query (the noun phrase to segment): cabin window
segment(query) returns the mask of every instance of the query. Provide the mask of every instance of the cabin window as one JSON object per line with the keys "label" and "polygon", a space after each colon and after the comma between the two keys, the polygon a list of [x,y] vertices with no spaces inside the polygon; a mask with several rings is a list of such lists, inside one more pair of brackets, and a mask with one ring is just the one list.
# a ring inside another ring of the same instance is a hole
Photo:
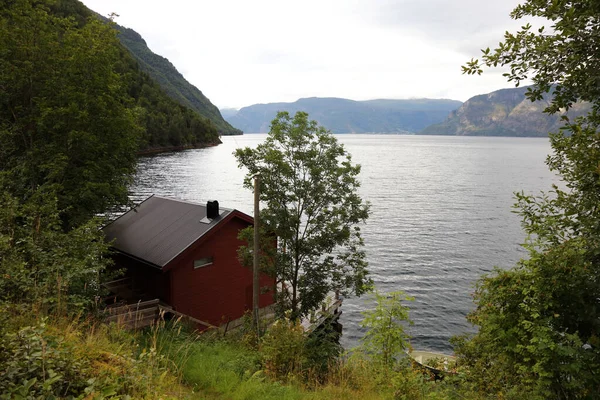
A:
{"label": "cabin window", "polygon": [[209,266],[213,264],[213,257],[206,257],[196,260],[194,260],[194,269],[205,267]]}

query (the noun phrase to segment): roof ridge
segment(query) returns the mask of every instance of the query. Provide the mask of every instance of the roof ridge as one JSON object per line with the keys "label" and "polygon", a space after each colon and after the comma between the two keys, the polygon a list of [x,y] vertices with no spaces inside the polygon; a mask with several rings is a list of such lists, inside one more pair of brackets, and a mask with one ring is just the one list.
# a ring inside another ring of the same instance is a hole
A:
{"label": "roof ridge", "polygon": [[159,198],[161,199],[173,201],[181,203],[196,205],[203,206],[205,207],[207,205],[200,203],[199,203],[192,201],[185,200],[173,197],[157,195],[153,195],[153,197]]}
{"label": "roof ridge", "polygon": [[[207,200],[207,201],[203,203],[198,202],[194,201],[185,200],[177,198],[167,196],[155,195],[154,195],[150,197],[154,197],[167,200],[175,201],[181,203],[206,207],[206,202],[211,201],[214,201],[212,200]],[[235,211],[235,209],[230,208],[219,205],[219,209],[221,210],[230,211]]]}

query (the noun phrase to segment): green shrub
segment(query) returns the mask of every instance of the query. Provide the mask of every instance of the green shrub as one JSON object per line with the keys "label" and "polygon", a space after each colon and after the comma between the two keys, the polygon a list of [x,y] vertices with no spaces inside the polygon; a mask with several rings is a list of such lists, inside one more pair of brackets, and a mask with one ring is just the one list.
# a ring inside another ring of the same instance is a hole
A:
{"label": "green shrub", "polygon": [[0,376],[0,398],[7,399],[29,396],[36,398],[47,398],[53,396],[60,396],[77,395],[83,392],[87,385],[86,380],[82,377],[85,371],[89,370],[90,364],[88,360],[74,360],[72,346],[61,337],[48,332],[46,323],[42,322],[34,326],[26,326],[15,332],[9,332],[0,337],[0,363],[3,367]]}
{"label": "green shrub", "polygon": [[98,297],[102,295],[101,279],[111,278],[105,271],[111,262],[106,256],[108,247],[99,228],[101,221],[91,220],[75,229],[65,233],[62,229],[56,203],[56,198],[51,195],[37,194],[26,203],[22,204],[14,197],[5,191],[0,194],[0,302],[10,302],[16,304],[29,304],[49,312],[58,312],[76,314],[93,309],[97,304]]}
{"label": "green shrub", "polygon": [[260,351],[262,355],[266,374],[274,378],[288,378],[299,374],[303,369],[303,365],[306,362],[304,349],[306,340],[306,336],[303,328],[298,321],[293,321],[286,318],[282,318],[277,321],[271,326],[262,340]]}
{"label": "green shrub", "polygon": [[380,363],[386,368],[392,368],[396,362],[399,355],[409,348],[409,335],[405,333],[403,323],[413,324],[408,315],[409,309],[401,303],[405,300],[413,301],[412,297],[407,296],[401,291],[386,293],[382,294],[376,291],[371,295],[376,308],[362,312],[364,319],[360,324],[362,328],[367,328],[365,335],[361,340],[364,351],[369,354],[374,362]]}
{"label": "green shrub", "polygon": [[305,368],[307,369],[309,377],[321,384],[328,378],[331,369],[339,367],[339,359],[343,352],[343,349],[339,342],[339,338],[340,334],[336,331],[332,321],[327,321],[320,327],[311,333],[306,337],[304,350],[305,356]]}
{"label": "green shrub", "polygon": [[92,399],[117,398],[169,398],[163,393],[170,393],[176,398],[176,389],[181,389],[176,375],[178,371],[170,360],[151,342],[146,346],[133,333],[124,331],[116,326],[63,318],[54,319],[18,315],[26,309],[2,306],[0,310],[0,383],[0,399],[16,399],[88,398]]}

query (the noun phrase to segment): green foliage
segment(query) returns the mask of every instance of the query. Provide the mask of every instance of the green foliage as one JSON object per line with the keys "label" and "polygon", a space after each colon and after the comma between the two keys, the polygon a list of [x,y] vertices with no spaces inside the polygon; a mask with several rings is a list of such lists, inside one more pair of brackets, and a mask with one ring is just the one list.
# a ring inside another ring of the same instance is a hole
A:
{"label": "green foliage", "polygon": [[56,194],[64,228],[69,229],[84,223],[92,216],[104,212],[109,208],[128,203],[127,188],[135,168],[137,150],[151,148],[180,148],[219,143],[217,130],[209,121],[169,98],[149,76],[140,71],[136,62],[121,45],[113,27],[98,20],[80,3],[74,0],[19,0],[9,3],[0,10],[0,146],[0,185],[17,197],[25,200],[38,190],[49,191]]}
{"label": "green foliage", "polygon": [[399,291],[382,294],[376,291],[372,294],[375,305],[374,309],[362,312],[364,318],[360,325],[367,330],[364,336],[361,340],[363,349],[369,354],[372,359],[387,368],[391,368],[396,362],[398,356],[408,349],[409,345],[408,341],[409,335],[405,333],[403,323],[411,323],[408,313],[410,309],[402,304],[402,300],[407,300],[412,301],[412,298]]}
{"label": "green foliage", "polygon": [[195,343],[192,348],[189,359],[184,369],[184,379],[188,384],[193,386],[194,391],[204,394],[212,394],[212,398],[251,399],[297,399],[302,397],[298,389],[276,383],[269,382],[261,368],[261,359],[259,353],[234,343],[230,343],[223,341],[208,341],[202,340]]}
{"label": "green foliage", "polygon": [[600,365],[597,347],[600,343],[598,339],[598,315],[595,310],[599,292],[595,268],[589,257],[586,240],[581,237],[548,247],[542,252],[530,248],[530,259],[521,261],[519,266],[509,271],[498,271],[480,282],[475,295],[477,310],[469,317],[470,321],[479,326],[479,333],[469,341],[458,342],[457,351],[462,357],[462,361],[472,368],[472,378],[477,379],[480,386],[495,391],[503,391],[519,384],[543,398],[568,396],[588,397],[599,383],[595,372]]}
{"label": "green foliage", "polygon": [[78,376],[79,370],[83,366],[71,357],[72,349],[59,338],[47,334],[45,323],[40,323],[39,325],[25,327],[16,332],[5,333],[0,341],[0,363],[3,367],[0,383],[0,392],[4,393],[0,398],[26,398],[30,395],[34,398],[48,398],[54,395],[62,395],[75,394],[83,391],[86,385]]}
{"label": "green foliage", "polygon": [[28,199],[38,190],[54,193],[58,200],[58,207],[65,227],[74,227],[83,223],[96,213],[103,212],[110,206],[127,202],[127,184],[135,166],[135,153],[139,131],[136,121],[138,111],[131,102],[126,90],[126,83],[116,69],[120,62],[119,45],[114,30],[94,19],[90,19],[81,28],[74,19],[58,17],[48,8],[55,2],[42,0],[18,0],[9,3],[0,9],[0,145],[0,186],[20,199]]}
{"label": "green foliage", "polygon": [[544,17],[552,22],[552,30],[533,32],[527,24],[516,34],[506,33],[504,42],[495,51],[485,50],[482,64],[474,59],[464,67],[466,73],[480,73],[483,66],[509,66],[508,79],[518,83],[530,75],[536,84],[527,94],[532,101],[538,99],[545,93],[552,93],[552,100],[545,112],[552,113],[569,108],[577,101],[591,102],[591,111],[585,116],[568,122],[563,131],[551,135],[552,153],[546,163],[564,180],[560,186],[554,186],[549,194],[538,196],[517,194],[517,206],[523,219],[523,227],[529,237],[525,246],[530,256],[508,272],[499,270],[480,281],[475,293],[477,309],[468,317],[480,330],[473,338],[457,338],[457,351],[471,371],[469,381],[481,393],[503,393],[514,398],[525,395],[529,398],[595,398],[600,384],[600,378],[596,372],[600,366],[600,235],[600,143],[598,110],[600,106],[600,94],[597,83],[598,54],[594,46],[600,31],[598,6],[594,1],[583,2],[530,0],[517,7],[511,15],[515,18],[530,16]]}
{"label": "green foliage", "polygon": [[[2,306],[0,324],[0,399],[37,399],[82,398],[104,399],[111,398],[129,399],[134,398],[179,398],[178,393],[184,393],[178,385],[175,368],[164,362],[168,359],[157,352],[157,347],[139,347],[136,337],[115,327],[89,325],[85,322],[31,318],[31,309],[17,310]],[[20,323],[15,323],[14,319],[21,319]],[[25,311],[29,316],[19,315]]]}
{"label": "green foliage", "polygon": [[553,90],[553,99],[547,109],[548,113],[556,113],[562,108],[568,108],[577,101],[588,101],[595,104],[600,97],[600,88],[596,79],[597,73],[600,67],[600,60],[597,49],[589,44],[597,42],[600,36],[600,24],[598,24],[598,5],[596,1],[552,0],[528,0],[515,8],[511,14],[512,19],[520,19],[526,17],[538,17],[548,20],[551,24],[550,29],[540,28],[536,30],[529,23],[525,23],[517,33],[506,32],[503,40],[495,50],[486,49],[482,51],[482,60],[473,59],[463,67],[463,72],[469,74],[481,74],[484,67],[508,66],[511,70],[503,75],[518,86],[523,80],[532,79],[535,85],[527,90],[527,96],[533,101],[542,99],[544,94]]}
{"label": "green foliage", "polygon": [[276,378],[287,378],[298,376],[302,370],[305,363],[304,347],[306,340],[306,336],[303,328],[298,321],[290,320],[286,318],[280,318],[269,329],[267,333],[262,340],[260,349],[263,356],[265,371],[269,376]]}
{"label": "green foliage", "polygon": [[322,382],[330,371],[330,367],[337,362],[342,350],[337,339],[339,335],[327,324],[322,328],[310,333],[305,332],[299,322],[286,318],[280,318],[270,326],[266,334],[262,339],[260,349],[265,372],[271,378],[287,381],[294,380],[305,380],[312,379],[318,382]]}
{"label": "green foliage", "polygon": [[217,130],[211,121],[200,116],[190,109],[169,98],[162,90],[147,74],[140,71],[137,64],[127,53],[122,56],[127,63],[126,73],[130,77],[128,90],[130,95],[135,99],[136,103],[142,110],[140,118],[141,125],[145,128],[139,149],[143,152],[158,149],[183,148],[216,144],[220,143]]}
{"label": "green foliage", "polygon": [[73,314],[90,309],[97,305],[97,298],[102,294],[101,279],[109,261],[105,256],[108,247],[99,228],[99,221],[92,220],[68,232],[62,230],[56,199],[36,192],[34,197],[24,204],[20,204],[16,198],[5,192],[0,195],[0,302],[29,303],[50,311],[67,311]]}
{"label": "green foliage", "polygon": [[293,117],[282,111],[273,122],[267,140],[255,149],[238,149],[235,154],[240,166],[249,169],[244,182],[246,188],[252,188],[252,177],[258,173],[261,178],[260,199],[267,205],[261,212],[260,217],[266,231],[277,237],[277,252],[276,277],[290,286],[290,290],[285,290],[280,294],[287,300],[286,308],[292,310],[292,320],[306,315],[317,308],[331,290],[339,290],[343,293],[353,292],[357,295],[364,293],[370,286],[371,281],[367,276],[367,266],[359,224],[368,218],[368,207],[358,195],[360,166],[352,164],[350,156],[331,134],[314,121],[309,121],[307,113],[299,112]]}
{"label": "green foliage", "polygon": [[326,382],[329,376],[336,367],[342,362],[341,357],[344,350],[339,341],[341,333],[337,331],[337,321],[329,320],[325,320],[323,324],[307,336],[305,346],[305,364],[307,372],[305,374],[306,377],[320,383]]}
{"label": "green foliage", "polygon": [[[464,400],[470,398],[467,393],[460,393],[455,390],[453,386],[443,382],[437,382],[433,380],[419,369],[413,369],[405,367],[400,369],[397,373],[393,374],[391,378],[391,383],[394,390],[394,394],[393,398],[397,400],[438,400],[459,399]],[[478,399],[476,396],[471,398]]]}

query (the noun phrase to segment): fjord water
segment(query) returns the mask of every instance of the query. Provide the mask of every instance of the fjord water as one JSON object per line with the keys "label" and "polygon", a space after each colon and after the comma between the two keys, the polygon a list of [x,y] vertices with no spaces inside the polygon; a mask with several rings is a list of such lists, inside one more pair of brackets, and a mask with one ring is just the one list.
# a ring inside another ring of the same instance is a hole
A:
{"label": "fjord water", "polygon": [[[512,212],[515,191],[538,194],[542,190],[548,191],[558,180],[543,163],[550,150],[549,139],[530,138],[381,135],[335,135],[361,166],[361,196],[371,203],[371,215],[363,231],[370,271],[378,289],[384,292],[402,290],[416,299],[408,304],[414,325],[408,328],[414,349],[450,352],[449,337],[474,330],[464,318],[474,307],[471,296],[476,279],[496,267],[509,268],[526,254],[520,246],[526,238],[520,227],[520,217]],[[252,192],[242,187],[244,172],[239,169],[232,154],[237,147],[254,146],[263,141],[266,134],[222,137],[223,144],[216,147],[158,155],[141,159],[137,175],[131,190],[135,200],[140,200],[152,194],[174,197],[202,203],[216,198],[222,207],[235,208],[252,215]],[[343,344],[348,347],[355,345],[362,334],[358,325],[362,317],[360,312],[368,307],[365,298],[344,300],[342,320],[344,327]]]}

